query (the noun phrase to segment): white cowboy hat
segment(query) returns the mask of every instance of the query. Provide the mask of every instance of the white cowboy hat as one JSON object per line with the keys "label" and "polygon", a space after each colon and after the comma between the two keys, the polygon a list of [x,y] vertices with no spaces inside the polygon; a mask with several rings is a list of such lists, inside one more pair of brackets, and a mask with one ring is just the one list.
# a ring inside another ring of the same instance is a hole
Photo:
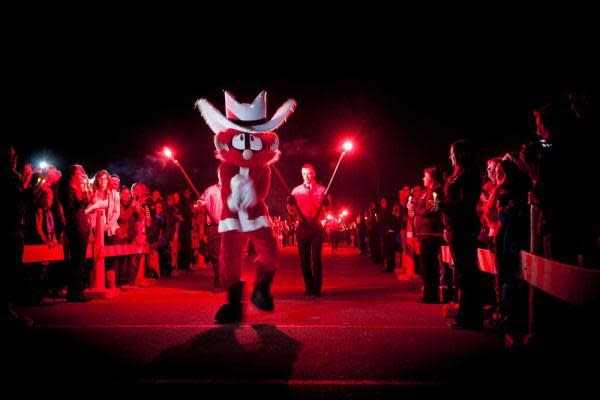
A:
{"label": "white cowboy hat", "polygon": [[252,103],[238,103],[236,99],[227,91],[224,92],[226,117],[208,101],[205,99],[200,99],[196,102],[196,106],[212,131],[216,134],[231,129],[241,132],[248,133],[263,133],[273,131],[283,124],[294,110],[297,104],[295,100],[291,99],[287,100],[276,112],[269,121],[266,119],[267,113],[267,108],[266,104],[267,96],[267,92],[263,90],[255,99]]}

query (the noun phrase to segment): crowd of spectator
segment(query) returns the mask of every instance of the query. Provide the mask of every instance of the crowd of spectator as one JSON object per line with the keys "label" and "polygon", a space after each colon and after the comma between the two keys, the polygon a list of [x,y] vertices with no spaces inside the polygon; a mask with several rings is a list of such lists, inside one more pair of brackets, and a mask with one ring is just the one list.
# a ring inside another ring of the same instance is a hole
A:
{"label": "crowd of spectator", "polygon": [[[190,189],[164,196],[157,190],[151,191],[145,183],[137,182],[129,186],[122,185],[119,176],[102,169],[90,178],[81,165],[70,166],[63,175],[54,165],[35,168],[26,163],[21,173],[9,166],[9,185],[14,192],[17,211],[13,228],[24,245],[43,245],[53,248],[63,245],[65,260],[23,264],[13,270],[8,291],[13,303],[19,305],[52,305],[55,298],[66,297],[67,301],[78,302],[87,301],[83,290],[90,285],[89,276],[91,261],[85,259],[88,248],[97,233],[96,224],[101,218],[105,245],[136,245],[139,250],[137,254],[106,258],[106,285],[108,289],[121,288],[125,290],[148,285],[152,279],[171,275],[172,271],[191,270],[205,264],[206,240],[204,233],[204,209],[193,202]],[[11,146],[7,151],[15,156]],[[144,265],[143,271],[139,271],[140,265]]]}
{"label": "crowd of spectator", "polygon": [[[402,267],[402,252],[410,251],[418,274],[422,280],[422,303],[436,303],[454,301],[458,302],[458,313],[453,325],[462,328],[480,328],[484,322],[515,334],[522,334],[526,329],[528,292],[521,275],[520,252],[525,251],[565,264],[591,268],[600,267],[600,221],[598,207],[590,206],[584,193],[569,195],[569,188],[591,188],[595,173],[589,164],[595,147],[591,145],[595,123],[589,103],[570,95],[535,109],[536,138],[513,151],[487,159],[485,174],[479,166],[476,148],[469,141],[459,140],[449,147],[450,169],[431,166],[423,170],[423,186],[401,187],[390,211],[388,197],[381,197],[366,208],[355,227],[361,254],[369,254],[373,262],[385,265],[383,271],[390,272]],[[494,253],[497,273],[494,282],[478,270],[477,248],[487,249]],[[449,245],[454,265],[446,265],[441,261],[440,250],[441,245]]]}

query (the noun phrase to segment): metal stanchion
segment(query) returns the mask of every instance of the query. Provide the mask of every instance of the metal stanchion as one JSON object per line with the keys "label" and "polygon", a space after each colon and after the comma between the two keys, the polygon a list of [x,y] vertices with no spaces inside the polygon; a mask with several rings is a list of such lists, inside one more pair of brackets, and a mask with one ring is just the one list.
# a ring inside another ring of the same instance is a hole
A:
{"label": "metal stanchion", "polygon": [[120,294],[120,290],[117,288],[106,289],[106,277],[104,251],[104,210],[98,209],[96,212],[96,223],[94,235],[93,252],[93,266],[91,274],[91,288],[85,291],[86,297],[93,299],[102,299],[115,297]]}
{"label": "metal stanchion", "polygon": [[[534,337],[535,325],[534,319],[535,315],[535,303],[536,291],[535,287],[531,284],[529,284],[529,302],[528,325],[528,332],[526,337],[524,341],[526,343],[531,343]],[[537,218],[536,208],[532,201],[532,193],[530,192],[528,197],[528,201],[530,206],[530,253],[535,254],[537,238],[536,234]]]}

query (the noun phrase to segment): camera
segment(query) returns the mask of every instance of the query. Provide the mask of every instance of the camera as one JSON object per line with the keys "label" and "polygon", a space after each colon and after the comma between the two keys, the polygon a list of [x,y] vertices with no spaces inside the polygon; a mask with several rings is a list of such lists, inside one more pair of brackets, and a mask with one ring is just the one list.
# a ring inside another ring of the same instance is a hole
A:
{"label": "camera", "polygon": [[541,154],[548,150],[552,148],[552,144],[546,140],[540,137],[539,137],[527,143],[522,145],[518,155],[520,159],[526,162],[531,162],[537,160]]}

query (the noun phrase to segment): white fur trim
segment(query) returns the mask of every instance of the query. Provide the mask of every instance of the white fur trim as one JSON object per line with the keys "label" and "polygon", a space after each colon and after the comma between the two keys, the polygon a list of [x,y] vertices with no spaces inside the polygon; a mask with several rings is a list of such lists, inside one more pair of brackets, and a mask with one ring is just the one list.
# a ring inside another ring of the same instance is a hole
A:
{"label": "white fur trim", "polygon": [[222,219],[219,223],[218,230],[220,233],[235,230],[241,230],[241,227],[238,219],[234,218],[229,218],[225,219]]}
{"label": "white fur trim", "polygon": [[239,212],[247,210],[249,207],[253,207],[257,202],[257,198],[253,180],[249,177],[249,169],[241,167],[240,172],[233,177],[230,183],[231,193],[227,199],[227,205],[232,212]]}
{"label": "white fur trim", "polygon": [[216,134],[214,137],[214,144],[216,149],[221,152],[222,151],[229,151],[229,149],[228,144],[221,144],[218,139],[218,137]]}
{"label": "white fur trim", "polygon": [[246,213],[242,211],[239,214],[240,219],[234,218],[228,218],[220,221],[218,229],[220,233],[229,231],[236,230],[243,232],[248,232],[257,230],[261,228],[267,227],[271,227],[271,221],[265,216],[260,216],[253,220],[249,220]]}
{"label": "white fur trim", "polygon": [[275,139],[270,148],[271,151],[273,152],[278,150],[279,142],[279,140],[276,136]]}

